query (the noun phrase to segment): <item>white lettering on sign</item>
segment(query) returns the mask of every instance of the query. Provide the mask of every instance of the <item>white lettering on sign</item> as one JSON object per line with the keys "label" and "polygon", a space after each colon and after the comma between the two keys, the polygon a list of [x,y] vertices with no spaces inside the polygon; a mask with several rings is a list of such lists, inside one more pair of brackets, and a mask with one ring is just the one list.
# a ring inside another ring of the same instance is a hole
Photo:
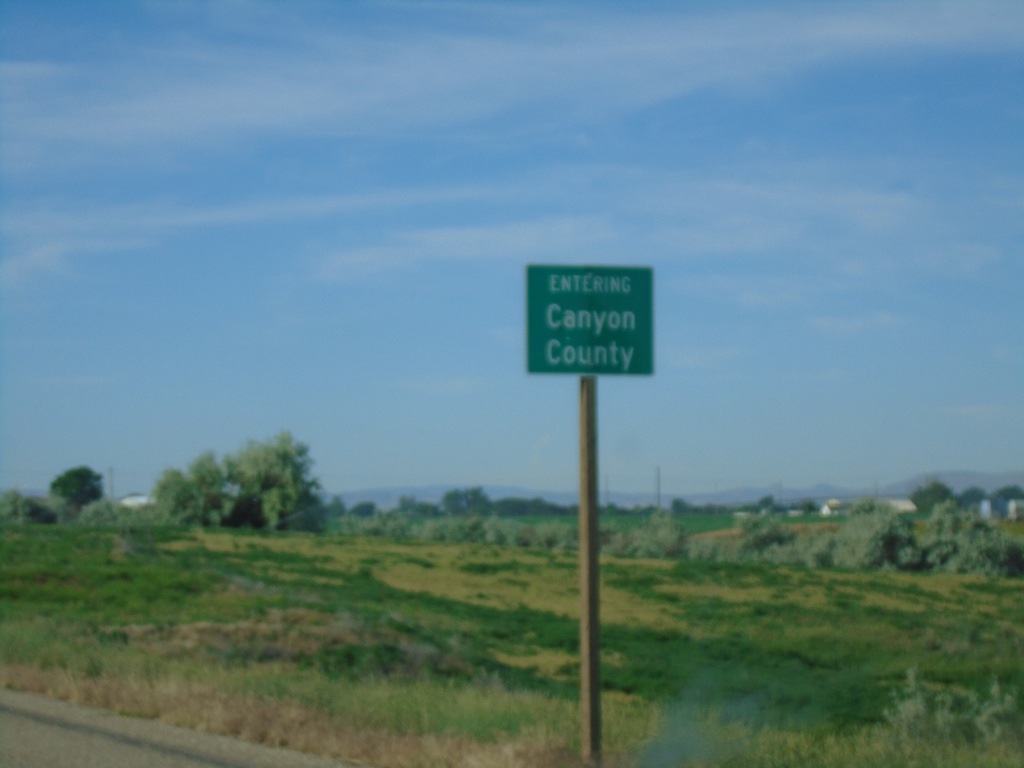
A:
{"label": "white lettering on sign", "polygon": [[605,366],[621,367],[623,372],[628,372],[635,348],[619,346],[614,340],[607,345],[589,346],[580,345],[576,346],[563,344],[554,338],[547,342],[545,349],[546,361],[551,366],[570,366],[579,365],[588,367]]}
{"label": "white lettering on sign", "polygon": [[547,327],[553,329],[595,329],[595,336],[599,336],[605,328],[612,331],[636,329],[636,317],[632,311],[621,312],[613,310],[563,310],[560,305],[552,303],[548,305],[545,315]]}
{"label": "white lettering on sign", "polygon": [[629,275],[603,276],[590,273],[584,274],[572,274],[568,275],[555,273],[550,275],[548,284],[549,292],[554,293],[582,293],[586,294],[597,293],[627,294],[631,293],[631,279]]}

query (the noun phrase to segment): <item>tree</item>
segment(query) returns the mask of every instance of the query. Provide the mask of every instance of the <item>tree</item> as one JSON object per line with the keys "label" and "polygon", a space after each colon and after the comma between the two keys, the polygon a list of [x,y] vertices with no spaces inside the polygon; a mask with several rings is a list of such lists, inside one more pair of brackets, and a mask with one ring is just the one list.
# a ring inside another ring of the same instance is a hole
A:
{"label": "tree", "polygon": [[955,500],[953,491],[945,484],[937,480],[932,480],[924,485],[919,487],[912,492],[910,498],[919,512],[928,513],[937,505],[946,501]]}
{"label": "tree", "polygon": [[176,469],[166,469],[154,490],[156,506],[169,519],[187,524],[263,528],[300,528],[304,530],[321,530],[324,526],[325,510],[319,494],[320,482],[311,476],[312,462],[307,446],[294,440],[289,432],[283,432],[267,443],[251,441],[235,455],[228,455],[220,463],[212,452],[206,452],[193,461],[186,472]]}
{"label": "tree", "polygon": [[444,513],[451,516],[466,515],[488,515],[492,506],[490,500],[481,487],[475,487],[463,490],[454,489],[445,493],[441,501],[441,507]]}
{"label": "tree", "polygon": [[313,462],[307,445],[295,441],[290,433],[282,432],[267,444],[251,441],[238,454],[224,458],[224,469],[231,500],[222,524],[233,527],[276,528],[290,517],[299,513],[308,513],[309,508],[321,506],[319,481],[310,476]]}
{"label": "tree", "polygon": [[529,499],[512,497],[507,497],[491,502],[491,513],[502,517],[529,516],[546,516],[569,515],[569,509],[539,497]]}
{"label": "tree", "polygon": [[189,479],[195,484],[199,496],[198,500],[204,525],[217,524],[226,512],[225,508],[228,503],[227,492],[227,480],[225,468],[217,459],[212,450],[202,454],[193,461],[188,470]]}
{"label": "tree", "polygon": [[977,486],[973,486],[966,489],[958,495],[957,500],[958,505],[964,509],[970,509],[979,507],[982,501],[988,498],[985,490]]}
{"label": "tree", "polygon": [[408,495],[401,495],[395,511],[407,517],[435,517],[438,513],[437,506],[431,503],[418,501],[414,496]]}
{"label": "tree", "polygon": [[53,480],[50,486],[50,493],[65,500],[77,511],[87,504],[102,498],[103,494],[102,476],[87,466],[80,466],[66,471]]}
{"label": "tree", "polygon": [[374,516],[377,512],[377,507],[374,501],[366,501],[355,504],[347,513],[354,517],[369,518]]}
{"label": "tree", "polygon": [[338,518],[343,517],[346,513],[346,506],[341,496],[334,495],[326,505],[324,509],[325,516],[329,518]]}
{"label": "tree", "polygon": [[224,469],[211,451],[200,455],[189,467],[187,473],[174,469],[165,470],[158,481],[153,493],[157,509],[171,519],[183,524],[208,526],[220,524],[229,502]]}
{"label": "tree", "polygon": [[816,502],[810,498],[804,498],[798,503],[797,507],[803,514],[807,515],[814,514],[819,508]]}
{"label": "tree", "polygon": [[697,512],[697,508],[681,498],[674,498],[671,503],[670,508],[672,514],[676,515],[693,514]]}
{"label": "tree", "polygon": [[1019,500],[1024,499],[1024,490],[1018,485],[1010,485],[998,489],[993,493],[993,498],[1000,502],[1007,502],[1011,500]]}

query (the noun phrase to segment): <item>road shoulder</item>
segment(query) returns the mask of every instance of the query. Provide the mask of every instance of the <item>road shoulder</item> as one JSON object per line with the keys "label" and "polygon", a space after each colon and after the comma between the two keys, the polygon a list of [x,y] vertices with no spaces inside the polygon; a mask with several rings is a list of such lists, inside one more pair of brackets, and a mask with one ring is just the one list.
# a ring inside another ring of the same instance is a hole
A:
{"label": "road shoulder", "polygon": [[5,743],[13,743],[18,737],[16,722],[19,718],[61,729],[69,734],[94,739],[98,737],[119,745],[151,750],[169,757],[177,756],[188,762],[220,768],[345,768],[344,764],[331,759],[312,756],[290,750],[268,747],[220,735],[199,732],[150,720],[123,716],[104,710],[81,706],[35,694],[0,689],[0,758],[4,757]]}

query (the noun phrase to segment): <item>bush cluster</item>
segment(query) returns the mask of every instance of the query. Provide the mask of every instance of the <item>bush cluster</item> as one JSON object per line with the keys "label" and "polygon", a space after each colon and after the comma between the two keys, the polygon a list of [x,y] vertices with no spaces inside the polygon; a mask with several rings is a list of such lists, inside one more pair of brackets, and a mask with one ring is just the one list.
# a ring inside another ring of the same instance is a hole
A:
{"label": "bush cluster", "polygon": [[960,509],[953,500],[936,504],[920,531],[910,517],[898,513],[889,503],[865,498],[852,506],[848,520],[836,530],[797,535],[787,526],[769,517],[750,518],[742,523],[738,544],[719,544],[703,548],[691,548],[691,557],[697,559],[770,562],[818,567],[971,573],[1007,577],[1024,577],[1024,545],[973,513]]}
{"label": "bush cluster", "polygon": [[602,550],[615,555],[648,558],[682,558],[687,556],[689,539],[684,529],[670,513],[664,510],[658,510],[648,517],[645,522],[634,528],[602,536]]}
{"label": "bush cluster", "polygon": [[77,509],[65,499],[55,496],[49,496],[44,499],[25,496],[15,490],[9,490],[0,497],[0,524],[22,524],[26,523],[49,524],[63,523],[99,527],[137,528],[175,524],[175,520],[153,507],[127,507],[107,499],[100,499],[84,505],[81,509]]}
{"label": "bush cluster", "polygon": [[915,668],[907,672],[905,686],[894,694],[892,703],[884,714],[886,724],[893,735],[901,741],[934,741],[972,744],[980,742],[1008,741],[1024,749],[1024,716],[1017,704],[1015,692],[1003,690],[997,680],[992,680],[987,699],[967,690],[934,690],[919,680]]}
{"label": "bush cluster", "polygon": [[[570,550],[578,547],[578,528],[568,522],[546,521],[534,524],[493,515],[445,516],[419,520],[394,512],[377,511],[370,518],[348,513],[332,522],[332,531],[349,535],[378,536],[401,539],[413,538],[428,542],[472,543],[552,550]],[[643,522],[628,530],[619,531],[601,530],[602,549],[614,555],[650,558],[681,558],[687,555],[688,537],[678,520],[664,509],[651,515]]]}
{"label": "bush cluster", "polygon": [[572,549],[577,546],[577,531],[572,525],[555,522],[543,522],[535,525],[493,515],[486,517],[476,515],[462,516],[444,516],[419,520],[394,512],[383,512],[378,510],[370,518],[348,514],[332,521],[332,531],[349,535],[378,536],[401,539],[415,538],[423,541],[457,543],[472,543],[547,549],[551,550]]}

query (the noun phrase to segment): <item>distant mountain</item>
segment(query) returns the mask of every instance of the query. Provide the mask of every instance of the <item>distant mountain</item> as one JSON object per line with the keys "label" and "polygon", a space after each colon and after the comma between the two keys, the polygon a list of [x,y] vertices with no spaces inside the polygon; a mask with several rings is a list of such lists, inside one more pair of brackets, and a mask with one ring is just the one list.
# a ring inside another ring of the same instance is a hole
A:
{"label": "distant mountain", "polygon": [[[739,487],[711,493],[678,493],[663,491],[661,495],[662,504],[667,507],[674,498],[682,498],[691,503],[733,505],[753,502],[768,495],[775,496],[778,501],[794,502],[804,499],[820,501],[832,498],[847,499],[877,495],[890,498],[907,498],[913,490],[936,478],[958,492],[977,485],[988,493],[1009,485],[1024,485],[1024,472],[987,473],[961,470],[949,470],[919,475],[877,488],[851,488],[822,483],[806,487],[754,486]],[[466,485],[393,486],[353,490],[335,493],[349,506],[369,500],[384,509],[396,507],[401,496],[410,496],[422,501],[437,503],[449,489],[473,487]],[[559,491],[531,489],[522,487],[483,485],[484,491],[490,499],[513,498],[542,498],[553,503],[567,505],[576,503],[579,495],[575,489]],[[625,507],[655,503],[655,492],[613,492],[610,499],[612,503]],[[601,502],[606,503],[602,490]]]}
{"label": "distant mountain", "polygon": [[[372,502],[379,507],[387,509],[397,506],[402,496],[412,496],[418,501],[433,503],[440,502],[445,493],[453,489],[464,489],[476,486],[472,484],[456,485],[393,486],[362,489],[326,494],[328,497],[336,495],[341,497],[348,507],[363,502]],[[493,486],[483,485],[483,490],[490,499],[513,498],[541,498],[557,504],[574,504],[577,500],[576,492],[542,491],[512,486]]]}
{"label": "distant mountain", "polygon": [[987,473],[958,470],[950,470],[918,475],[901,483],[897,483],[884,487],[885,495],[899,495],[908,496],[915,488],[937,479],[956,491],[960,492],[971,487],[980,487],[989,494],[1000,488],[1012,485],[1018,485],[1024,488],[1024,472]]}

